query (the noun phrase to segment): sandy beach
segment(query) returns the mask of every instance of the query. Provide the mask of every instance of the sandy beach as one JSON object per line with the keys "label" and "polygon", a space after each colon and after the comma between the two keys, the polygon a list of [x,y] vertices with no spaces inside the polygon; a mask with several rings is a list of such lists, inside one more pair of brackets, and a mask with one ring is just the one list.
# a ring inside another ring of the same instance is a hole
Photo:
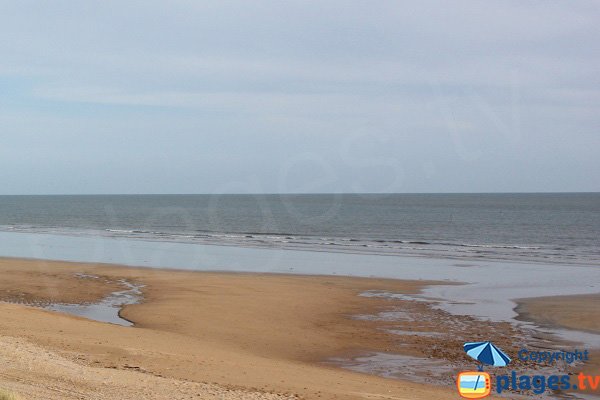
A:
{"label": "sandy beach", "polygon": [[[362,291],[376,288],[414,294],[424,283],[389,280],[331,277],[185,272],[14,259],[2,259],[1,265],[0,299],[18,304],[0,303],[2,349],[0,387],[13,390],[27,399],[138,398],[141,392],[147,399],[220,398],[337,398],[442,399],[455,397],[451,390],[356,373],[322,363],[327,357],[369,350],[386,350],[396,345],[397,337],[374,328],[373,324],[350,318],[351,315],[375,312],[386,304],[386,300],[356,296]],[[134,329],[43,310],[22,304],[75,303],[94,302],[116,289],[118,278],[145,284],[143,304],[125,307],[121,315],[135,323]],[[85,279],[81,274],[99,277]]]}
{"label": "sandy beach", "polygon": [[[457,398],[452,379],[457,371],[474,369],[473,363],[462,351],[463,341],[494,338],[494,342],[514,355],[527,340],[526,334],[507,322],[486,322],[465,316],[457,317],[435,307],[436,303],[415,301],[411,296],[438,282],[326,276],[187,271],[5,258],[0,260],[0,316],[2,320],[0,327],[0,388],[13,390],[25,399],[139,399],[142,392],[145,399],[247,399],[286,399],[444,399]],[[523,317],[541,324],[596,330],[597,318],[572,312],[590,301],[589,296],[572,296],[565,298],[544,298],[523,301],[518,310]],[[122,307],[120,317],[135,324],[132,328],[42,309],[51,304],[94,304],[123,288],[123,282],[139,285],[142,292],[141,303]],[[381,297],[376,293],[396,293],[398,298]],[[591,363],[585,371],[598,371],[597,364]]]}

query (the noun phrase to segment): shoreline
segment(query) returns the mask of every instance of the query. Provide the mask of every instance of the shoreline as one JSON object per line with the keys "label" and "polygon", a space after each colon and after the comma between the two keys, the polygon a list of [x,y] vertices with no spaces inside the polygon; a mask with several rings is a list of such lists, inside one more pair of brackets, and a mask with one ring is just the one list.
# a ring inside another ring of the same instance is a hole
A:
{"label": "shoreline", "polygon": [[[380,257],[393,257],[458,261],[477,262],[482,261],[494,263],[511,263],[539,265],[554,265],[584,267],[594,267],[598,265],[596,260],[592,261],[560,260],[514,258],[497,256],[470,254],[463,254],[449,255],[442,252],[433,252],[429,253],[414,251],[401,252],[352,249],[339,249],[334,247],[320,248],[309,245],[261,244],[248,244],[236,242],[228,243],[218,241],[200,242],[181,240],[166,240],[162,238],[150,238],[130,236],[113,236],[100,234],[107,229],[90,232],[83,232],[77,231],[73,232],[41,231],[22,231],[7,229],[0,229],[0,233],[28,235],[35,235],[54,236],[75,238],[82,237],[90,239],[109,240],[120,240],[134,242],[156,243],[182,245],[215,247],[238,248],[253,250],[262,250],[322,253]],[[477,248],[484,245],[471,244],[462,246]],[[499,244],[499,248],[512,248],[511,246],[505,247]],[[73,262],[87,262],[84,260],[76,260]],[[40,260],[45,260],[48,258],[33,258]],[[53,259],[57,261],[67,261],[62,259]],[[515,245],[516,250],[521,247]],[[138,265],[126,264],[134,267]],[[29,258],[19,256],[17,258]],[[166,268],[164,267],[151,267],[155,268]],[[232,233],[241,235],[241,233]]]}
{"label": "shoreline", "polygon": [[48,234],[18,234],[0,232],[0,254],[17,258],[33,256],[37,259],[47,259],[147,267],[187,270],[246,272],[375,277],[408,280],[462,282],[467,285],[461,288],[453,287],[433,286],[424,290],[423,297],[427,297],[446,300],[439,306],[455,315],[472,315],[497,321],[515,320],[516,314],[513,309],[516,305],[512,299],[549,296],[598,293],[600,289],[594,282],[600,282],[600,269],[584,265],[543,264],[481,260],[462,262],[454,259],[372,255],[239,247],[159,242],[100,237],[74,237]]}

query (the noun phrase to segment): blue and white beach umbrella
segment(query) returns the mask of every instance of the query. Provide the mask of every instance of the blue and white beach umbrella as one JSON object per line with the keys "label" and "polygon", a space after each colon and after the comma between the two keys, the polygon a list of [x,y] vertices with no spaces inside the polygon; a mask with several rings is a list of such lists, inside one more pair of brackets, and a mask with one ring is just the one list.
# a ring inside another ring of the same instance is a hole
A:
{"label": "blue and white beach umbrella", "polygon": [[501,367],[508,365],[511,360],[504,352],[488,341],[483,342],[469,342],[464,344],[464,351],[472,358],[484,364]]}

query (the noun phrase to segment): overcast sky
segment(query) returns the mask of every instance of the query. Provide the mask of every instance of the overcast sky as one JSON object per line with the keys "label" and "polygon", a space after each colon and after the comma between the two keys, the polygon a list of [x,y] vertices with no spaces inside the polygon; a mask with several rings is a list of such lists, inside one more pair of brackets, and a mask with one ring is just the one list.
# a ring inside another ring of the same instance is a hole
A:
{"label": "overcast sky", "polygon": [[600,2],[596,1],[361,1],[101,1],[0,1],[0,194],[113,193],[412,192],[592,191],[600,191]]}

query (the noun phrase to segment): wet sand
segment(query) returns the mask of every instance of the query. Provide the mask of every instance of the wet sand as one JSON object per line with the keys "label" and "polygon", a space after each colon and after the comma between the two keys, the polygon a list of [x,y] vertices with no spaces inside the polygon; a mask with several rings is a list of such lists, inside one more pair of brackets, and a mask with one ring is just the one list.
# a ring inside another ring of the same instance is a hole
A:
{"label": "wet sand", "polygon": [[556,326],[561,328],[581,331],[585,331],[600,334],[600,294],[593,295],[560,296],[550,297],[543,297],[523,300],[519,301],[519,305],[517,310],[525,319],[530,319],[543,326]]}
{"label": "wet sand", "polygon": [[[521,320],[530,321],[542,327],[553,329],[567,330],[576,339],[580,336],[580,332],[600,335],[600,294],[592,295],[561,296],[526,299],[518,301],[517,311]],[[589,360],[576,370],[587,375],[600,376],[600,348],[590,346],[584,339],[584,343],[573,343],[567,344],[566,348],[590,349]],[[585,391],[597,395],[598,391]]]}
{"label": "wet sand", "polygon": [[[398,336],[377,328],[378,322],[368,323],[350,316],[376,313],[389,304],[385,299],[357,296],[367,290],[389,290],[401,293],[416,293],[426,282],[337,277],[193,272],[31,260],[1,259],[0,299],[21,304],[0,303],[0,349],[0,387],[14,390],[27,399],[98,399],[102,398],[139,399],[142,392],[145,399],[224,398],[249,398],[396,399],[444,399],[457,397],[453,389],[382,378],[350,371],[322,362],[330,357],[359,354],[365,351],[389,351],[399,347]],[[144,285],[142,304],[125,306],[121,316],[135,323],[135,327],[124,327],[26,306],[22,304],[77,303],[96,302],[120,288],[117,282],[121,279]],[[81,274],[98,276],[97,280],[81,278]]]}

